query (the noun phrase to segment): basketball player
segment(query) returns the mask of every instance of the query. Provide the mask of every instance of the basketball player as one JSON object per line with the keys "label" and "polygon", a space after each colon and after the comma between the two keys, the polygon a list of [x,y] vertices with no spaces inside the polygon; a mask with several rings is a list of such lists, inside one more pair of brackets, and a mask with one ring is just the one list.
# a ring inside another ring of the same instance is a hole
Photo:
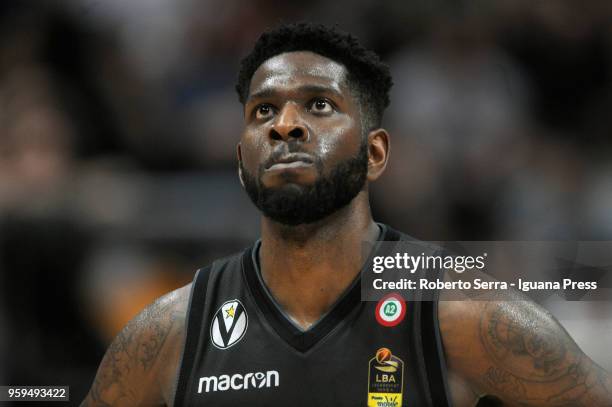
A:
{"label": "basketball player", "polygon": [[372,220],[369,206],[368,185],[383,174],[390,153],[389,135],[381,126],[382,112],[389,102],[388,93],[392,83],[388,68],[347,34],[318,25],[286,25],[264,33],[242,63],[237,88],[244,111],[244,130],[237,148],[239,181],[262,214],[261,239],[243,252],[217,261],[197,273],[193,283],[162,297],[132,320],[113,342],[103,360],[84,406],[473,406],[484,395],[513,406],[612,406],[612,378],[579,349],[550,314],[528,301],[489,302],[467,301],[390,302],[399,322],[377,318],[376,303],[360,302],[360,271],[365,266],[361,254],[362,242],[375,242],[410,240],[407,236]]}

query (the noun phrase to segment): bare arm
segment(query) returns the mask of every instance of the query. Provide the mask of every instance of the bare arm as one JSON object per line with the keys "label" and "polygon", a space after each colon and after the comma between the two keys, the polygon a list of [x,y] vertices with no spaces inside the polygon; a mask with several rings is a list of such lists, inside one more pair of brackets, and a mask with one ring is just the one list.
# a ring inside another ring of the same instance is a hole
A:
{"label": "bare arm", "polygon": [[170,405],[174,390],[173,386],[179,360],[184,328],[186,308],[189,291],[186,286],[162,297],[146,308],[130,322],[126,326],[113,341],[103,358],[92,386],[81,407],[163,406]]}
{"label": "bare arm", "polygon": [[449,369],[459,376],[479,394],[494,395],[510,406],[593,406],[612,406],[612,377],[583,353],[552,315],[531,301],[515,299],[507,301],[441,301],[439,311],[441,332]]}

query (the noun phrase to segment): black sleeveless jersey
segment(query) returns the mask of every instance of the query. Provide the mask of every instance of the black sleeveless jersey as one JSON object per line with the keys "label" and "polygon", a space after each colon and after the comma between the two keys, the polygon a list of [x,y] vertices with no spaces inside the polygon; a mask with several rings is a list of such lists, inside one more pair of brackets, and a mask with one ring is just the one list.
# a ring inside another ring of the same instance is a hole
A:
{"label": "black sleeveless jersey", "polygon": [[[325,316],[305,332],[295,326],[275,301],[262,280],[258,268],[258,242],[254,246],[237,255],[218,261],[197,273],[191,291],[185,343],[173,406],[250,406],[344,406],[409,407],[424,406],[445,407],[449,405],[445,366],[437,320],[437,301],[405,302],[401,323],[391,327],[376,317],[378,303],[361,301],[360,276],[356,279]],[[414,240],[381,224],[381,241]]]}

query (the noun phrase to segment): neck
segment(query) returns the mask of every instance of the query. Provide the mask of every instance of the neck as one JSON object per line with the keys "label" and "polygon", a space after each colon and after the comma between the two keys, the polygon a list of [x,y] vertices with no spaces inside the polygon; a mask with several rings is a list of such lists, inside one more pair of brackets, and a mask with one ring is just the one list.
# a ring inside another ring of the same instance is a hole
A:
{"label": "neck", "polygon": [[260,256],[262,277],[275,299],[298,325],[306,329],[319,319],[334,303],[357,276],[365,260],[362,251],[362,242],[373,242],[377,240],[379,231],[372,219],[366,191],[362,191],[346,206],[323,220],[310,224],[294,226],[283,225],[263,217]]}

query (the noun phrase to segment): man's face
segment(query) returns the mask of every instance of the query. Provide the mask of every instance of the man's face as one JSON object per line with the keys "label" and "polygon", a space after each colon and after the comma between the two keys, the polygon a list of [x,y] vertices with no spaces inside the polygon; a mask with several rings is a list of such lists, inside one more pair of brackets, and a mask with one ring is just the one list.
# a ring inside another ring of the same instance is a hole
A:
{"label": "man's face", "polygon": [[245,108],[245,127],[239,147],[241,178],[247,192],[257,207],[268,217],[280,223],[292,225],[315,222],[326,217],[349,203],[364,188],[368,163],[367,143],[362,135],[359,106],[355,96],[350,92],[345,66],[312,52],[300,51],[281,54],[266,60],[253,75]]}

